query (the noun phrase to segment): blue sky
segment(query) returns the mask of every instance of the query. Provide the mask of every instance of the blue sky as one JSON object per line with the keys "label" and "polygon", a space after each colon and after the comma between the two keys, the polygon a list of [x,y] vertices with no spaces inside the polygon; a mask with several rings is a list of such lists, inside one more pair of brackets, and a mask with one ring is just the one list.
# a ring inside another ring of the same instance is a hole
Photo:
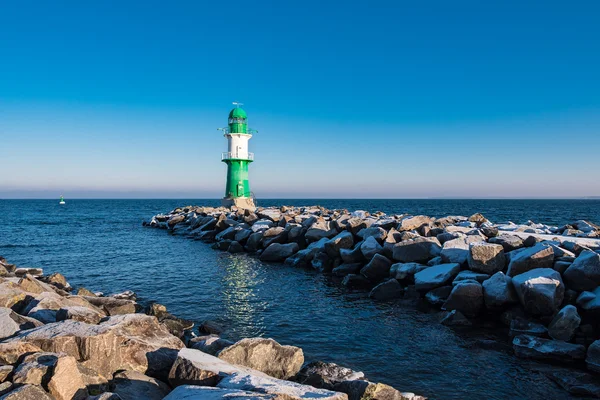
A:
{"label": "blue sky", "polygon": [[257,160],[250,166],[250,184],[257,197],[322,198],[499,197],[572,197],[600,195],[600,41],[600,2],[516,1],[404,2],[400,1],[206,2],[110,1],[0,2],[0,198],[53,197],[63,194],[68,197],[222,197],[226,166],[219,161],[227,142],[215,128],[225,126],[232,100],[244,101],[251,126],[259,131],[249,142]]}

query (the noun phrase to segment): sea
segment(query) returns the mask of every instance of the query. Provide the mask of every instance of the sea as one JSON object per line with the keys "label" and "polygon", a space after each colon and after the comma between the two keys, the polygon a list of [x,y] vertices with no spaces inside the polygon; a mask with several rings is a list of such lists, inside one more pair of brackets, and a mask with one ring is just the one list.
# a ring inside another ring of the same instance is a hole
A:
{"label": "sea", "polygon": [[[453,328],[440,325],[440,312],[409,301],[376,302],[368,298],[368,293],[346,289],[335,279],[312,270],[264,263],[246,254],[230,254],[213,250],[207,244],[142,226],[142,221],[180,206],[191,205],[218,206],[218,199],[131,200],[90,200],[66,199],[66,205],[59,205],[57,200],[0,200],[0,255],[18,266],[43,268],[46,273],[62,272],[73,286],[111,294],[127,290],[135,290],[141,302],[155,301],[165,305],[172,314],[197,322],[211,319],[224,327],[223,337],[233,340],[257,336],[270,337],[281,343],[302,347],[307,361],[319,360],[337,363],[365,373],[366,378],[435,399],[566,399],[570,395],[546,377],[550,371],[573,371],[563,366],[544,364],[514,357],[506,330],[499,327]],[[423,214],[436,217],[481,213],[493,222],[528,222],[561,225],[582,219],[600,224],[600,200],[401,200],[259,199],[259,206],[284,205],[312,205],[351,210],[381,211],[390,214]]]}

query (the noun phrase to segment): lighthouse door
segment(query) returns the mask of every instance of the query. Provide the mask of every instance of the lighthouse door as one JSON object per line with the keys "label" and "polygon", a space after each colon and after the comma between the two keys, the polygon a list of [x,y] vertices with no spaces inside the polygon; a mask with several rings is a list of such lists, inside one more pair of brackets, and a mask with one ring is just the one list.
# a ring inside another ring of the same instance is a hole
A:
{"label": "lighthouse door", "polygon": [[237,197],[244,197],[244,186],[240,181],[237,186]]}

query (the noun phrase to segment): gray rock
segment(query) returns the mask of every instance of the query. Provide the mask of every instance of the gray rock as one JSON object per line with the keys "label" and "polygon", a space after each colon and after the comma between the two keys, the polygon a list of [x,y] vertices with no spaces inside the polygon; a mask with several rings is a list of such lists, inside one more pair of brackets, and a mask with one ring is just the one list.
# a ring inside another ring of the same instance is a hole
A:
{"label": "gray rock", "polygon": [[163,399],[166,400],[239,400],[275,400],[279,397],[277,395],[263,394],[244,390],[224,389],[204,386],[186,385],[176,387],[168,396]]}
{"label": "gray rock", "polygon": [[575,330],[579,327],[581,320],[576,307],[572,305],[567,305],[560,310],[555,316],[548,327],[548,332],[551,338],[558,340],[569,341],[573,337]]}
{"label": "gray rock", "polygon": [[518,298],[512,283],[512,279],[501,272],[497,272],[491,277],[482,283],[484,299],[484,302],[487,308],[491,309],[495,309],[504,307],[519,302]]}
{"label": "gray rock", "polygon": [[51,396],[44,391],[41,387],[35,385],[31,385],[27,384],[29,385],[20,386],[1,397],[0,398],[2,400],[54,400]]}
{"label": "gray rock", "polygon": [[442,325],[449,326],[471,326],[472,324],[469,319],[457,310],[453,310],[448,312],[440,322]]}
{"label": "gray rock", "polygon": [[589,250],[583,250],[572,264],[567,269],[564,273],[564,279],[569,288],[579,291],[588,291],[594,289],[600,285],[600,254]]}
{"label": "gray rock", "polygon": [[358,274],[349,274],[344,277],[344,278],[341,283],[343,285],[347,287],[352,289],[363,288],[370,286],[370,281],[362,275]]}
{"label": "gray rock", "polygon": [[456,276],[453,282],[453,286],[454,285],[460,282],[470,280],[482,283],[491,277],[490,276],[490,275],[483,273],[479,273],[467,270],[463,270]]}
{"label": "gray rock", "polygon": [[562,303],[565,289],[561,277],[559,273],[550,268],[542,268],[532,270],[516,276],[512,278],[513,284],[518,297],[525,310],[529,313],[535,315],[553,315]]}
{"label": "gray rock", "polygon": [[444,263],[453,263],[466,264],[469,252],[470,243],[477,242],[482,240],[478,238],[473,236],[467,236],[465,237],[461,237],[447,241],[444,244],[442,249],[440,253],[441,258]]}
{"label": "gray rock", "polygon": [[476,281],[468,280],[459,283],[455,285],[443,306],[444,309],[449,311],[456,310],[468,317],[474,317],[478,315],[482,309],[484,304],[482,285]]}
{"label": "gray rock", "polygon": [[522,248],[524,246],[523,241],[521,238],[515,235],[507,234],[502,234],[502,235],[490,238],[489,243],[495,244],[499,244],[503,247],[505,252],[510,252],[514,250]]}
{"label": "gray rock", "polygon": [[430,267],[418,272],[414,275],[416,291],[427,291],[450,284],[454,278],[460,271],[460,265],[455,263],[453,264],[442,264]]}
{"label": "gray rock", "polygon": [[332,270],[332,275],[340,277],[343,277],[349,274],[359,274],[363,264],[359,263],[347,264],[349,263],[344,263],[336,267]]}
{"label": "gray rock", "polygon": [[244,247],[238,242],[234,240],[234,241],[231,242],[227,251],[230,253],[234,254],[243,252],[244,251]]}
{"label": "gray rock", "polygon": [[516,317],[510,322],[509,336],[513,337],[521,335],[527,335],[539,337],[546,337],[548,333],[547,328],[543,325],[537,322],[531,321],[521,317]]}
{"label": "gray rock", "polygon": [[365,240],[362,243],[360,247],[361,252],[366,260],[371,260],[374,256],[383,252],[383,248],[377,241],[374,237],[370,236]]}
{"label": "gray rock", "polygon": [[416,263],[396,263],[391,266],[390,271],[390,277],[394,278],[400,281],[413,280],[413,278],[416,273],[428,268],[428,266]]}
{"label": "gray rock", "polygon": [[440,254],[442,248],[439,242],[436,238],[423,238],[417,238],[395,244],[393,250],[393,259],[397,261],[405,263],[412,262],[416,262],[425,263]]}
{"label": "gray rock", "polygon": [[595,372],[600,373],[600,340],[595,340],[590,346],[587,351],[586,364],[588,369]]}
{"label": "gray rock", "polygon": [[443,286],[432,290],[426,293],[425,298],[432,305],[441,307],[445,303],[449,296],[452,291],[453,287],[451,286]]}
{"label": "gray rock", "polygon": [[397,226],[397,230],[401,232],[404,231],[410,231],[418,229],[425,225],[429,226],[432,221],[430,217],[422,215],[418,216],[410,216],[403,218]]}
{"label": "gray rock", "polygon": [[327,363],[319,361],[315,361],[304,366],[298,374],[296,378],[297,382],[303,384],[312,386],[318,388],[322,388],[330,390],[334,390],[335,385],[348,380],[359,380],[364,378],[364,374],[361,372],[357,372],[333,363]]}
{"label": "gray rock", "polygon": [[600,316],[600,286],[592,292],[583,292],[577,297],[576,303],[580,308],[591,314],[596,316]]}
{"label": "gray rock", "polygon": [[[249,252],[255,252],[262,248],[262,241],[263,233],[264,232],[260,231],[252,234],[248,237],[245,248]],[[253,229],[254,227],[256,225],[253,225]]]}
{"label": "gray rock", "polygon": [[318,252],[313,258],[311,262],[311,266],[316,270],[323,273],[328,273],[332,271],[333,267],[333,260],[329,257],[327,253],[323,252]]}
{"label": "gray rock", "polygon": [[325,250],[329,256],[329,257],[334,258],[340,256],[340,249],[351,249],[354,244],[353,236],[349,231],[345,231],[340,233],[333,238],[326,242],[324,246]]}
{"label": "gray rock", "polygon": [[0,307],[0,341],[15,334],[21,330],[29,329],[43,325],[41,322],[32,318],[19,315],[9,308]]}
{"label": "gray rock", "polygon": [[365,259],[361,250],[362,241],[361,243],[357,245],[352,249],[340,249],[340,255],[344,263],[352,264],[357,263],[362,263]]}
{"label": "gray rock", "polygon": [[390,270],[392,263],[388,258],[380,254],[376,254],[368,264],[363,267],[360,271],[361,274],[366,277],[369,281],[374,282],[378,282],[385,278],[389,277]]}
{"label": "gray rock", "polygon": [[403,291],[401,286],[396,279],[391,278],[379,284],[372,289],[368,297],[378,300],[388,300],[402,297]]}
{"label": "gray rock", "polygon": [[362,230],[358,232],[357,236],[365,240],[369,237],[374,237],[377,241],[382,242],[387,237],[387,233],[384,229],[380,227],[376,227],[372,226],[372,227],[362,229]]}
{"label": "gray rock", "polygon": [[319,240],[323,238],[331,238],[338,234],[337,230],[330,221],[326,221],[321,218],[312,224],[305,234],[305,238],[307,242],[311,243]]}
{"label": "gray rock", "polygon": [[202,336],[194,338],[190,341],[190,347],[215,356],[219,353],[218,352],[231,345],[235,343],[234,342],[221,338],[217,335],[212,334],[207,336]]}
{"label": "gray rock", "polygon": [[70,319],[91,324],[98,324],[102,318],[106,317],[106,314],[93,309],[87,307],[77,306],[68,306],[60,309],[56,312],[56,321],[62,321]]}
{"label": "gray rock", "polygon": [[164,383],[154,378],[149,377],[137,371],[122,371],[115,374],[113,381],[114,387],[113,392],[119,395],[122,400],[136,400],[142,398],[146,400],[161,400],[170,393],[170,388]]}
{"label": "gray rock", "polygon": [[299,247],[297,243],[291,243],[283,244],[277,243],[273,243],[268,247],[266,248],[260,256],[260,260],[266,262],[282,262],[289,257],[298,251]]}
{"label": "gray rock", "polygon": [[545,339],[528,335],[519,335],[514,338],[513,343],[513,348],[517,356],[523,358],[528,358],[547,361],[549,360],[564,363],[568,363],[583,360],[586,355],[586,346],[568,343],[562,341]]}
{"label": "gray rock", "polygon": [[469,268],[473,271],[488,274],[490,275],[503,270],[505,265],[505,260],[504,249],[501,245],[482,242],[475,243],[471,243],[469,247],[468,262]]}
{"label": "gray rock", "polygon": [[580,396],[587,396],[596,398],[600,398],[600,385],[596,376],[584,372],[567,370],[562,370],[560,371],[547,373],[546,375],[569,393]]}
{"label": "gray rock", "polygon": [[511,256],[510,262],[508,268],[507,275],[511,277],[536,269],[546,268],[550,269],[553,267],[554,255],[554,251],[552,247],[544,244],[538,244],[532,247],[519,250],[516,254]]}

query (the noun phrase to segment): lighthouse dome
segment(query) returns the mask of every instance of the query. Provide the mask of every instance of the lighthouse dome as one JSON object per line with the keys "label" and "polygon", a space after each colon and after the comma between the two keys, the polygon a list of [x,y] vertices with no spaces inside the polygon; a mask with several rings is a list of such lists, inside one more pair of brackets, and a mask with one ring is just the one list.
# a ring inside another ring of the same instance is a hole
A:
{"label": "lighthouse dome", "polygon": [[234,118],[239,119],[237,118],[247,119],[247,115],[245,111],[241,108],[237,107],[231,110],[229,114],[229,118]]}

